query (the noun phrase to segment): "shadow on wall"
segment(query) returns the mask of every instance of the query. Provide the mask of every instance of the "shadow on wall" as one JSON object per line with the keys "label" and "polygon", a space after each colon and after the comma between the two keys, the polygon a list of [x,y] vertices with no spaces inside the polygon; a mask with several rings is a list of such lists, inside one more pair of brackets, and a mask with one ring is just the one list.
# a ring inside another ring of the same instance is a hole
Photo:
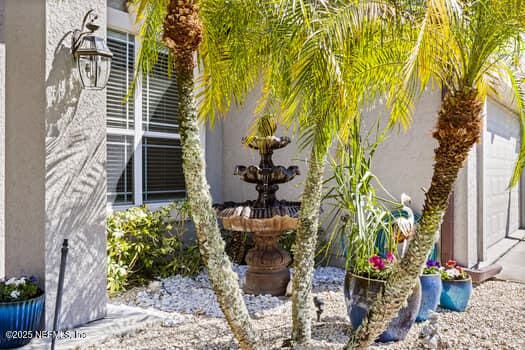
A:
{"label": "shadow on wall", "polygon": [[61,327],[71,327],[93,319],[103,317],[105,303],[99,301],[105,300],[106,252],[105,228],[106,187],[105,164],[106,155],[105,138],[105,95],[90,91],[83,91],[73,56],[70,47],[64,44],[71,42],[71,31],[61,39],[54,53],[54,59],[46,80],[47,107],[46,112],[46,293],[46,326],[50,327],[52,320],[60,260],[61,245],[64,238],[68,238],[70,245],[64,287],[64,295],[60,323]]}

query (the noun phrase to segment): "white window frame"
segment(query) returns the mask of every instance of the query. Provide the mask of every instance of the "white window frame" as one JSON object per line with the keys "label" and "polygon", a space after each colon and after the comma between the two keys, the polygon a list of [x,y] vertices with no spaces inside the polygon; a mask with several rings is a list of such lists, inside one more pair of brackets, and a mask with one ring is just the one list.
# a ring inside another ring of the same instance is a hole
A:
{"label": "white window frame", "polygon": [[[143,130],[142,111],[142,79],[139,77],[136,84],[134,94],[134,129],[128,130],[106,127],[106,134],[133,136],[133,143],[134,149],[133,158],[134,162],[133,167],[133,203],[107,203],[107,212],[117,211],[144,204],[143,199],[143,194],[142,143],[143,137],[147,137],[167,139],[180,139],[180,133],[169,133]],[[138,35],[138,28],[135,24],[135,16],[122,11],[108,7],[107,10],[107,28],[110,29],[130,34],[134,36],[135,58],[136,63],[140,47],[140,41]],[[173,201],[156,201],[147,203],[149,209],[156,209]],[[204,152],[205,150],[205,128],[200,126],[200,140]]]}

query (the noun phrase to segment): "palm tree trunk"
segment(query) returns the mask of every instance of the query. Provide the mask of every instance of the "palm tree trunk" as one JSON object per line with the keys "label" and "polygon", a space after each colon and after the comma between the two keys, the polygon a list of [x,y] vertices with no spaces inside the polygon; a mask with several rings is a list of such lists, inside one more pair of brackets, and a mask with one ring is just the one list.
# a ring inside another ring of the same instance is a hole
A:
{"label": "palm tree trunk", "polygon": [[212,206],[212,201],[206,177],[205,162],[200,143],[198,123],[194,97],[194,54],[198,49],[202,39],[202,25],[195,0],[170,0],[164,21],[163,41],[173,55],[177,77],[178,109],[180,120],[180,127],[183,168],[187,195],[191,218],[194,224],[202,260],[208,272],[208,276],[222,311],[234,335],[242,349],[260,349],[258,334],[254,329],[239,286],[237,275],[233,272],[230,261],[225,252],[225,245],[218,226],[216,213]]}
{"label": "palm tree trunk", "polygon": [[191,218],[195,226],[201,257],[207,269],[210,281],[220,306],[235,337],[238,341],[242,349],[258,349],[258,335],[253,327],[239,287],[237,276],[232,270],[230,261],[225,253],[223,240],[217,222],[216,213],[212,206],[211,196],[205,173],[205,161],[203,157],[199,136],[198,121],[193,93],[194,86],[193,65],[187,65],[187,61],[177,65],[177,71],[181,142],[182,150],[183,168]]}
{"label": "palm tree trunk", "polygon": [[455,91],[447,94],[443,100],[436,128],[433,134],[439,145],[435,150],[435,157],[434,170],[431,185],[426,195],[421,221],[414,238],[410,243],[406,256],[402,260],[394,269],[392,275],[386,283],[384,293],[371,307],[368,317],[354,333],[347,345],[347,349],[366,349],[386,328],[390,320],[394,318],[414,288],[417,279],[421,273],[427,257],[435,241],[436,234],[440,227],[443,217],[448,205],[448,200],[459,171],[467,158],[471,148],[479,139],[481,128],[482,101],[475,89],[465,89],[461,91]]}
{"label": "palm tree trunk", "polygon": [[299,223],[294,248],[293,276],[292,285],[292,315],[293,319],[292,340],[293,343],[304,344],[310,341],[311,337],[311,322],[312,318],[311,309],[312,302],[311,297],[312,281],[315,258],[318,231],[319,213],[322,196],[322,190],[324,167],[324,163],[326,151],[322,152],[322,155],[315,151],[315,147],[312,147],[308,172],[302,197],[301,208],[299,214]]}

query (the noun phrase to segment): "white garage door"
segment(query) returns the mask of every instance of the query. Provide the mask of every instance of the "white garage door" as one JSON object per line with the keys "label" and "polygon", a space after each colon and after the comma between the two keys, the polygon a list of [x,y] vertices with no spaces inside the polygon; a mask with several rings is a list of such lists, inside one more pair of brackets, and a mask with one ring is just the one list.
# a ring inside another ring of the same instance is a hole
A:
{"label": "white garage door", "polygon": [[519,148],[519,135],[520,129],[517,117],[510,112],[493,101],[489,100],[487,104],[487,129],[484,139],[486,152],[484,159],[486,213],[487,246],[491,246],[519,228],[520,224],[519,193],[517,186],[511,190],[507,189]]}

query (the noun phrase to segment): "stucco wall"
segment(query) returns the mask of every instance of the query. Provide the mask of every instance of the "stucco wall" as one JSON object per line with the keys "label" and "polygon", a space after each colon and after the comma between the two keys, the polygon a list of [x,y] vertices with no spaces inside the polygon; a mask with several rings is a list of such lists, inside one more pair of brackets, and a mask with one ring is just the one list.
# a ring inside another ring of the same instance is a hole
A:
{"label": "stucco wall", "polygon": [[440,90],[426,92],[418,103],[414,112],[411,126],[407,130],[393,131],[380,146],[373,160],[372,169],[385,188],[399,201],[401,194],[404,192],[412,198],[411,206],[415,212],[421,213],[424,201],[424,193],[422,188],[428,189],[431,181],[434,151],[436,143],[431,134],[436,118],[440,103]]}
{"label": "stucco wall", "polygon": [[97,12],[101,28],[98,34],[105,35],[106,13],[106,0],[70,0],[66,2],[59,0],[7,0],[5,29],[6,49],[6,196],[6,254],[5,258],[6,274],[34,274],[41,278],[46,292],[46,327],[51,328],[60,258],[60,250],[63,239],[68,238],[70,243],[60,326],[69,327],[87,322],[104,316],[106,308],[105,272],[106,256],[105,228],[104,224],[106,207],[105,146],[105,91],[82,90],[75,62],[71,53],[71,31],[78,28],[86,12],[92,8]]}
{"label": "stucco wall", "polygon": [[449,203],[454,205],[454,250],[453,255],[460,265],[470,267],[474,265],[478,262],[478,194],[477,160],[478,147],[474,147],[471,151],[464,167],[460,171],[454,189],[454,203]]}
{"label": "stucco wall", "polygon": [[219,122],[212,127],[208,125],[205,126],[201,125],[200,128],[206,128],[205,146],[206,166],[206,173],[208,182],[210,186],[210,190],[214,203],[219,203],[223,201],[223,127],[223,123]]}
{"label": "stucco wall", "polygon": [[45,213],[43,209],[44,199],[45,164],[44,139],[45,92],[44,88],[45,74],[44,68],[45,56],[45,1],[18,1],[8,0],[5,2],[4,35],[6,48],[5,115],[6,138],[5,147],[5,182],[6,186],[5,197],[5,273],[9,275],[32,274],[44,280],[45,274]]}
{"label": "stucco wall", "polygon": [[0,0],[0,43],[4,44],[4,22],[5,0]]}
{"label": "stucco wall", "polygon": [[[440,91],[425,93],[416,109],[412,126],[406,131],[394,132],[380,147],[373,161],[373,171],[380,178],[383,185],[398,199],[403,191],[412,196],[414,210],[420,212],[422,207],[424,196],[421,187],[429,188],[432,173],[433,153],[435,143],[431,136],[431,132],[440,102]],[[222,125],[222,148],[223,200],[243,201],[249,199],[255,199],[257,194],[253,185],[242,182],[239,178],[233,175],[235,165],[258,165],[259,157],[257,153],[242,146],[240,142],[242,137],[246,134],[253,119],[253,113],[258,95],[256,90],[250,95],[245,106],[240,110],[232,110]],[[298,135],[293,135],[291,131],[280,128],[276,134],[290,136],[293,142],[284,149],[278,150],[274,153],[274,163],[280,165],[298,165],[302,173],[290,183],[281,185],[277,193],[278,197],[291,200],[300,200],[303,184],[307,169],[308,151],[299,151],[298,142]],[[370,112],[367,118],[368,122],[375,121],[376,115]],[[331,207],[324,203],[325,214],[330,213]],[[325,178],[330,177],[330,169],[327,169]],[[332,263],[343,263],[338,259]],[[324,220],[325,228],[329,221]],[[208,167],[212,166],[209,162]]]}
{"label": "stucco wall", "polygon": [[[4,0],[0,0],[0,198],[4,198],[4,194],[5,174],[4,170],[5,160],[5,47],[3,34],[4,12]],[[4,219],[4,200],[0,200],[0,276],[5,276],[5,268],[4,264],[5,258],[5,253],[4,238],[5,234]]]}
{"label": "stucco wall", "polygon": [[[233,109],[222,124],[222,154],[223,191],[222,196],[224,201],[244,201],[250,199],[257,199],[257,194],[254,184],[249,184],[241,181],[239,177],[233,175],[234,170],[236,165],[259,165],[260,158],[257,152],[241,145],[241,138],[248,134],[250,126],[253,121],[253,112],[257,102],[258,92],[254,91],[249,97],[244,107],[239,110]],[[287,136],[291,137],[292,141],[287,147],[275,151],[273,157],[274,164],[283,166],[298,165],[301,172],[302,173],[290,182],[285,184],[279,185],[280,188],[277,194],[278,199],[298,200],[302,191],[303,183],[306,172],[306,166],[305,161],[306,157],[305,152],[299,152],[298,145],[298,137],[291,132],[280,126],[276,133],[279,136]]]}
{"label": "stucco wall", "polygon": [[[416,109],[412,125],[407,131],[394,131],[379,148],[373,161],[373,171],[380,179],[383,185],[398,199],[404,191],[412,197],[412,207],[417,211],[421,211],[424,198],[424,194],[420,187],[429,188],[432,172],[434,141],[431,134],[440,101],[440,91],[425,93]],[[223,124],[223,164],[224,200],[232,200],[237,201],[255,198],[256,192],[253,185],[244,183],[232,174],[236,165],[258,164],[259,158],[257,153],[241,146],[240,138],[246,134],[253,119],[253,111],[258,93],[254,92],[250,97],[245,107],[241,111],[233,110]],[[297,164],[303,173],[290,183],[282,185],[278,193],[280,198],[299,199],[302,189],[301,183],[306,173],[307,152],[300,152],[298,148],[298,135],[292,135],[291,131],[280,128],[276,134],[281,135],[287,135],[292,137],[292,143],[287,147],[274,153],[274,164],[288,165]],[[376,115],[370,114],[368,118],[373,119]]]}

